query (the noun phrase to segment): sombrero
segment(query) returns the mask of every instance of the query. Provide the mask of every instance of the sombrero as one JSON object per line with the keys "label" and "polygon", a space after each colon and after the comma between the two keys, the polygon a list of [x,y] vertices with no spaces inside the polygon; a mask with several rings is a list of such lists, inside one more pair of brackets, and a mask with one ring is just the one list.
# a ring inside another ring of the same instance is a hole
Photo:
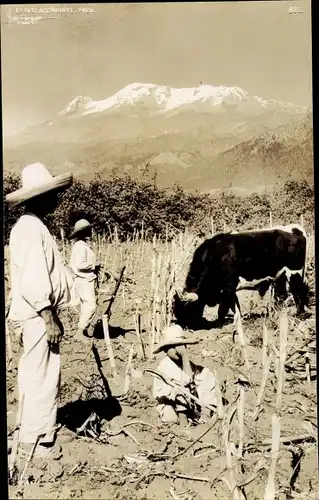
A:
{"label": "sombrero", "polygon": [[29,200],[38,196],[54,191],[60,191],[70,186],[73,180],[73,174],[68,173],[53,177],[43,164],[39,163],[35,163],[26,166],[22,171],[21,175],[22,183],[22,188],[19,189],[5,196],[6,202],[11,206],[15,206],[23,204]]}
{"label": "sombrero", "polygon": [[193,344],[200,342],[195,339],[187,338],[183,330],[180,326],[176,324],[165,328],[163,332],[163,339],[154,350],[153,353],[156,354],[163,350],[166,347],[171,347],[180,345]]}
{"label": "sombrero", "polygon": [[80,219],[75,223],[74,228],[72,232],[69,237],[71,239],[75,237],[77,235],[84,230],[85,230],[92,227],[92,223],[91,225],[86,219]]}

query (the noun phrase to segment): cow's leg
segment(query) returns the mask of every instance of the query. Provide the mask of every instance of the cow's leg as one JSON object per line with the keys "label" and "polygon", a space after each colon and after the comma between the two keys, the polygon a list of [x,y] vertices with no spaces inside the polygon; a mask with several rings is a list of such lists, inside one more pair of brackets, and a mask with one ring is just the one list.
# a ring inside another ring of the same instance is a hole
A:
{"label": "cow's leg", "polygon": [[236,310],[235,306],[240,304],[239,303],[236,295],[236,291],[228,290],[223,290],[222,295],[221,302],[218,311],[218,319],[220,322],[224,322],[226,316],[230,309],[231,309],[235,314]]}
{"label": "cow's leg", "polygon": [[271,282],[270,278],[259,283],[258,287],[257,285],[258,292],[261,298],[263,298],[266,294],[272,284],[272,280]]}
{"label": "cow's leg", "polygon": [[235,315],[236,313],[236,305],[241,316],[241,309],[239,301],[237,294],[236,292],[235,294],[235,303],[233,308],[232,309]]}
{"label": "cow's leg", "polygon": [[287,287],[287,279],[285,271],[275,282],[274,285],[274,298],[275,306],[280,307],[281,307],[288,296]]}
{"label": "cow's leg", "polygon": [[238,298],[236,294],[236,290],[238,283],[238,279],[234,278],[227,283],[221,294],[221,300],[220,305],[218,311],[218,319],[220,322],[224,322],[226,316],[230,308],[235,314],[236,310],[236,305],[240,309]]}
{"label": "cow's leg", "polygon": [[297,315],[303,314],[305,311],[305,306],[308,306],[308,287],[304,282],[300,274],[296,273],[297,274],[291,274],[289,287],[294,299],[297,309]]}
{"label": "cow's leg", "polygon": [[192,305],[190,317],[190,325],[196,327],[202,319],[205,306],[205,302],[204,304],[200,299],[196,301],[192,304]]}
{"label": "cow's leg", "polygon": [[187,328],[194,329],[198,327],[202,319],[205,305],[201,300],[196,300],[198,301],[191,302],[183,305],[182,311],[178,314],[175,313],[175,315],[179,325],[183,328]]}

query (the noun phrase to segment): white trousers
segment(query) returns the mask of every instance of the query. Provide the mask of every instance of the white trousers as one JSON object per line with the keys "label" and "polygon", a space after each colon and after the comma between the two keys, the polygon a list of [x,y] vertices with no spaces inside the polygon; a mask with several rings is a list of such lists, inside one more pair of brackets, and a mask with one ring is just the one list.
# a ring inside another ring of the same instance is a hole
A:
{"label": "white trousers", "polygon": [[26,321],[23,326],[23,341],[24,353],[20,360],[18,368],[18,384],[20,395],[24,394],[21,428],[20,429],[20,441],[23,443],[34,443],[39,435],[51,434],[54,430],[56,423],[60,382],[60,356],[59,351],[52,352],[47,341],[45,321],[40,316]]}
{"label": "white trousers", "polygon": [[78,325],[79,329],[86,330],[91,324],[94,318],[96,310],[95,284],[95,280],[89,281],[84,278],[77,277],[75,280],[75,284],[77,293],[80,299],[80,312],[79,323]]}

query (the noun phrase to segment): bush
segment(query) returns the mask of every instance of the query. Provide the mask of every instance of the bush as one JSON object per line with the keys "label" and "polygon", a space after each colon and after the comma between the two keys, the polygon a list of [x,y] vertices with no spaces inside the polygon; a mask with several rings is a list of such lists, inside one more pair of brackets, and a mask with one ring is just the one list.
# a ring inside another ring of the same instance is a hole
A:
{"label": "bush", "polygon": [[[151,236],[155,234],[159,237],[173,236],[176,232],[188,228],[200,235],[207,234],[211,227],[211,219],[216,232],[224,231],[224,222],[229,230],[251,229],[269,226],[269,212],[272,212],[273,222],[282,224],[299,222],[302,213],[307,228],[312,230],[314,222],[314,189],[305,182],[288,182],[280,189],[270,194],[252,194],[244,198],[237,196],[230,192],[212,196],[205,194],[186,192],[181,187],[176,185],[169,189],[160,189],[148,183],[135,180],[128,176],[119,176],[114,173],[109,180],[103,180],[97,176],[89,182],[75,181],[69,189],[60,195],[60,205],[45,221],[54,235],[60,237],[62,229],[67,236],[77,219],[84,217],[93,222],[97,233],[104,234],[117,227],[119,238],[124,239],[143,228]],[[22,212],[21,208],[9,209],[5,208],[4,214],[5,222],[5,237],[7,242],[12,225]],[[20,187],[18,176],[10,174],[4,177],[4,195]]]}
{"label": "bush", "polygon": [[[23,211],[22,207],[16,207],[8,209],[6,202],[4,205],[4,233],[5,241],[8,242],[9,233],[12,227],[18,218],[22,215]],[[8,194],[20,188],[21,187],[20,180],[18,176],[14,174],[7,174],[4,178],[3,193],[4,197]]]}

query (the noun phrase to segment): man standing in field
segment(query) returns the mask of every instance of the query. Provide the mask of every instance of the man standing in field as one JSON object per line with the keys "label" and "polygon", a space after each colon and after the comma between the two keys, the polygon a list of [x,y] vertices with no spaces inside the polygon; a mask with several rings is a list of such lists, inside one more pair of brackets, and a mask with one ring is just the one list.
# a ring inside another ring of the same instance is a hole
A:
{"label": "man standing in field", "polygon": [[73,244],[70,261],[70,267],[74,274],[77,293],[80,299],[80,314],[78,326],[77,337],[79,340],[84,336],[89,336],[88,330],[92,325],[96,311],[96,297],[95,292],[98,274],[100,266],[96,264],[96,258],[94,253],[90,246],[90,242],[92,238],[92,225],[84,219],[77,221],[71,234],[70,239],[75,238],[75,243]]}
{"label": "man standing in field", "polygon": [[40,438],[37,453],[41,456],[48,456],[54,449],[58,400],[60,383],[60,357],[59,346],[63,333],[63,327],[57,313],[60,309],[78,303],[72,276],[64,265],[56,243],[43,221],[43,217],[54,210],[58,203],[57,193],[69,187],[72,182],[72,173],[53,177],[41,162],[25,166],[22,172],[22,188],[6,196],[9,207],[20,205],[25,205],[24,213],[11,230],[9,246],[10,254],[11,293],[12,298],[9,314],[9,318],[22,336],[24,352],[18,365],[18,384],[22,409],[22,418],[20,432],[20,441],[26,451]]}
{"label": "man standing in field", "polygon": [[[174,387],[159,377],[154,377],[153,390],[153,396],[157,402],[157,410],[162,421],[166,423],[178,423],[182,426],[186,425],[188,420],[195,421],[201,417],[202,421],[209,420],[211,412],[209,408],[201,407],[187,397],[187,393],[197,397],[201,404],[217,407],[217,403],[215,389],[215,378],[208,368],[197,365],[189,359],[186,348],[187,344],[194,344],[198,341],[186,337],[182,328],[176,324],[166,328],[163,333],[163,340],[154,351],[155,354],[164,351],[166,355],[160,363],[156,371],[177,385]],[[185,391],[179,391],[178,386],[182,386]]]}

